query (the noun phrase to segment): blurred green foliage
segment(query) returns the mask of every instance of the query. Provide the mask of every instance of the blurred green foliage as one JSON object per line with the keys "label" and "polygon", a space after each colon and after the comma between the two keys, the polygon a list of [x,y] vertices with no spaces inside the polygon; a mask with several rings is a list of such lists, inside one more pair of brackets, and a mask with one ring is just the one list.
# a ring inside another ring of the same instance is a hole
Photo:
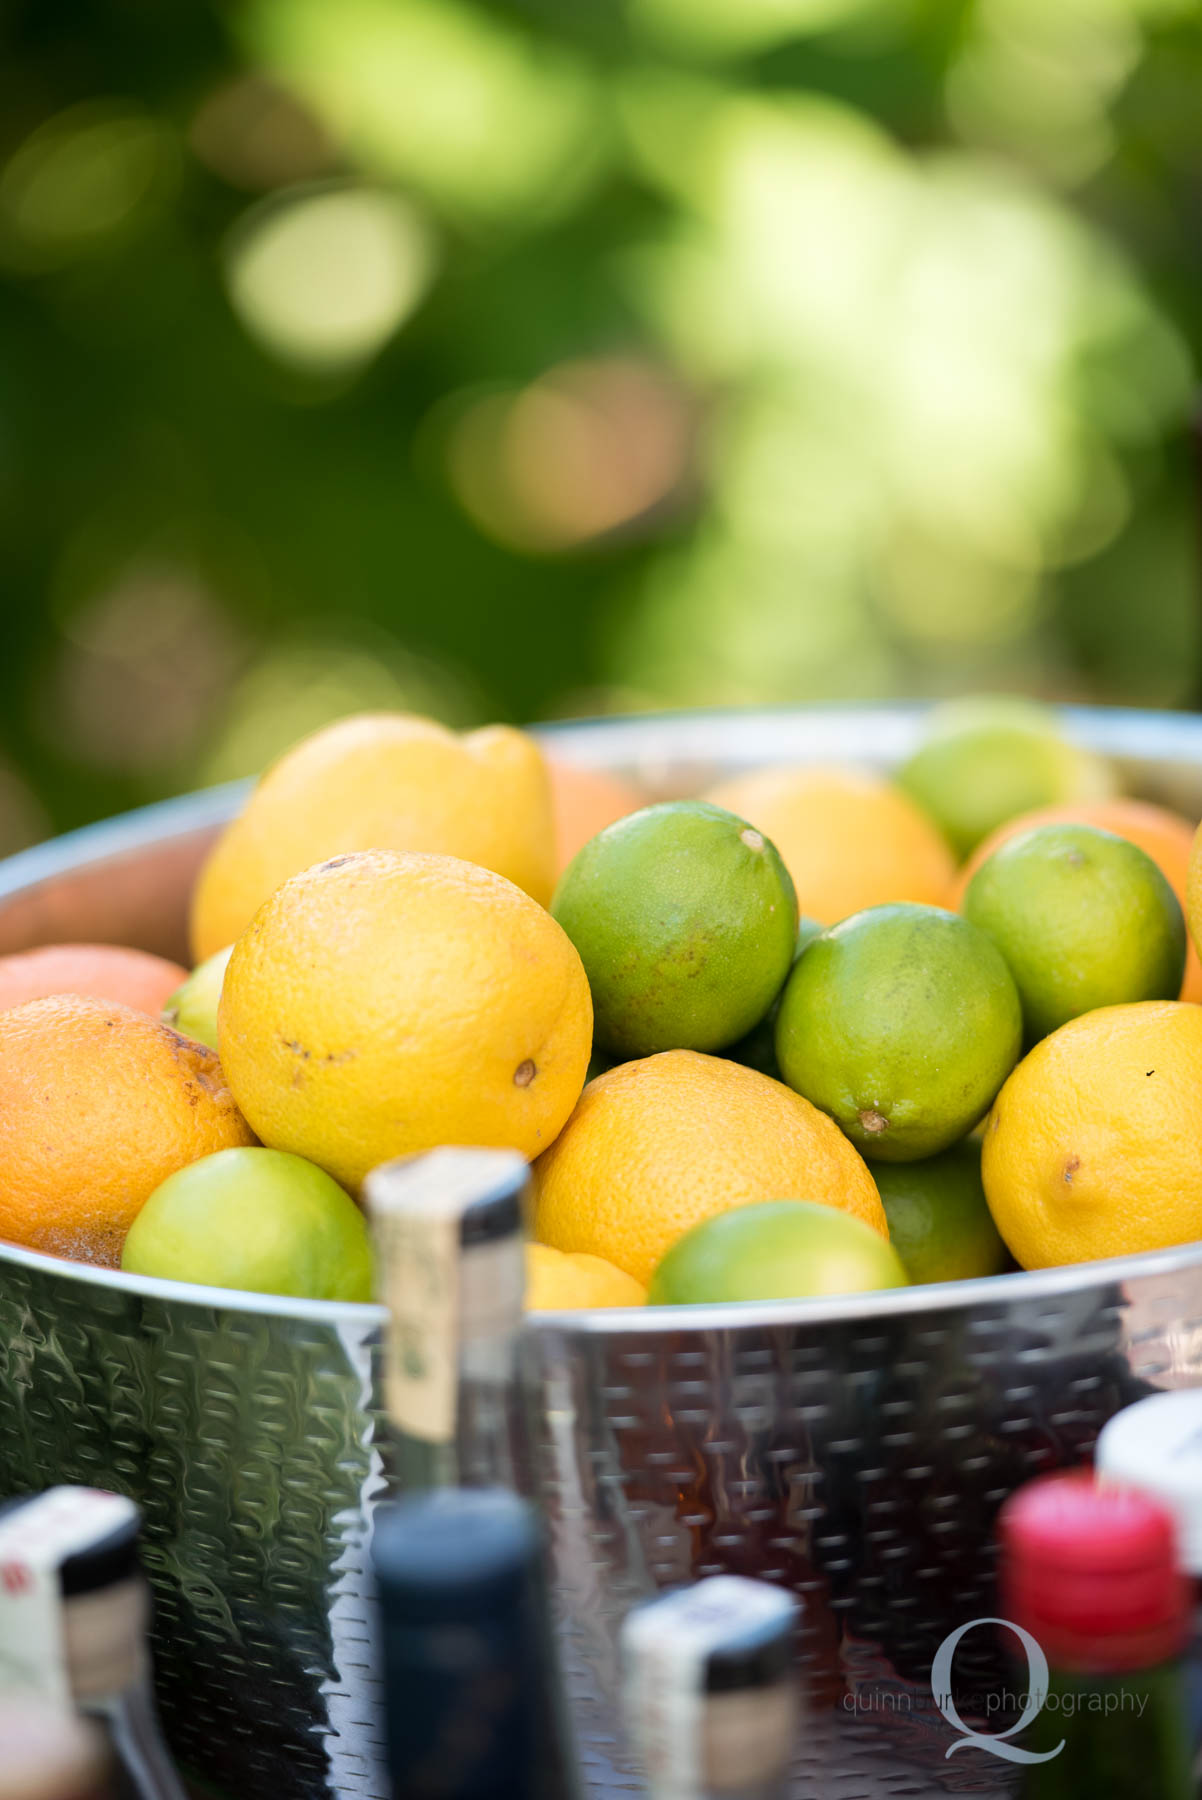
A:
{"label": "blurred green foliage", "polygon": [[308,727],[358,705],[412,705],[458,721],[623,707],[1003,688],[1165,705],[1197,701],[1202,613],[1191,420],[1202,329],[1202,25],[1195,0],[245,0],[225,10],[188,0],[9,0],[0,47],[0,683],[0,848],[176,788],[251,770]]}

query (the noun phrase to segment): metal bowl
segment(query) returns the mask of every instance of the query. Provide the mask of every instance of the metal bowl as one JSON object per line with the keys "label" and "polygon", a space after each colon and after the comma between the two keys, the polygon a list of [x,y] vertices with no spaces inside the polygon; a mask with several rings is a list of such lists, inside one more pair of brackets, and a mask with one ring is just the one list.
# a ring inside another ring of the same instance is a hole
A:
{"label": "metal bowl", "polygon": [[[958,1738],[931,1695],[931,1659],[948,1632],[994,1613],[992,1534],[998,1504],[1028,1475],[1087,1457],[1101,1425],[1125,1402],[1154,1389],[1202,1382],[1202,1244],[1062,1269],[841,1299],[624,1313],[543,1314],[530,1324],[526,1353],[537,1485],[550,1519],[566,1659],[583,1756],[595,1793],[637,1787],[616,1723],[615,1631],[628,1605],[651,1588],[720,1569],[773,1576],[801,1594],[810,1711],[794,1777],[798,1797],[1009,1792],[1010,1766]],[[380,1310],[241,1294],[97,1271],[0,1245],[0,1495],[74,1480],[126,1491],[145,1508],[160,1697],[171,1742],[184,1765],[239,1800],[386,1794],[365,1545],[373,1505],[388,1487],[374,1357]],[[181,957],[187,893],[208,841],[241,799],[238,786],[147,809],[25,853],[0,866],[0,952],[68,938],[125,942]],[[777,759],[896,762],[915,740],[919,709],[883,707],[676,716],[560,727],[550,734],[561,757],[636,774],[656,794],[692,792],[720,774]],[[1202,719],[1084,709],[1064,715],[1073,735],[1119,759],[1134,790],[1202,814]],[[955,1658],[954,1701],[965,1724],[1004,1717],[1004,1673],[990,1629],[966,1633]]]}

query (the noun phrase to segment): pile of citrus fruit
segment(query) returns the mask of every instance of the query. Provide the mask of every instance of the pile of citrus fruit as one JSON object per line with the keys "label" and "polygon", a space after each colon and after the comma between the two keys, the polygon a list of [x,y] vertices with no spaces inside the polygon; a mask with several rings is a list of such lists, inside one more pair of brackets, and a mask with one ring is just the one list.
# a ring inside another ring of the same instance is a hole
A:
{"label": "pile of citrus fruit", "polygon": [[1051,716],[1026,703],[997,700],[942,708],[896,778],[836,765],[754,769],[696,796],[653,803],[628,782],[547,759],[530,736],[499,726],[461,736],[409,715],[358,715],[312,735],[275,763],[210,850],[194,892],[192,972],[134,950],[67,944],[0,959],[0,1238],[44,1252],[171,1279],[344,1301],[371,1297],[371,1258],[358,1192],[373,1165],[445,1143],[515,1147],[531,1160],[535,1193],[527,1298],[535,1308],[772,1299],[964,1279],[1173,1245],[1202,1236],[1202,969],[1185,927],[1202,940],[1202,870],[1186,818],[1119,794],[1109,765],[1065,740]]}

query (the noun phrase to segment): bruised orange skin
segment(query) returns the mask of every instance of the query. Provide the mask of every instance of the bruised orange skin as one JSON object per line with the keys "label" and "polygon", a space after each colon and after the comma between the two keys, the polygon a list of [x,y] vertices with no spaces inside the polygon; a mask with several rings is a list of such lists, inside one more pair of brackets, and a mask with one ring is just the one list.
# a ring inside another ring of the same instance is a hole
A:
{"label": "bruised orange skin", "polygon": [[312,1160],[353,1193],[376,1164],[443,1145],[506,1146],[532,1157],[552,1141],[571,1112],[584,1084],[592,1038],[592,1002],[584,967],[568,936],[546,910],[506,878],[462,859],[415,852],[364,851],[331,859],[290,879],[272,896],[234,947],[222,987],[218,1013],[218,1044],[234,1095],[265,1144]]}
{"label": "bruised orange skin", "polygon": [[130,948],[100,944],[72,943],[47,946],[0,957],[0,1011],[54,994],[75,993],[126,1005],[155,1016],[189,973],[179,965],[156,955]]}
{"label": "bruised orange skin", "polygon": [[0,1012],[0,1238],[39,1251],[105,1266],[117,1267],[128,1227],[156,1187],[178,1169],[214,1151],[256,1142],[227,1088],[217,1054],[133,1008],[91,997],[60,993]]}

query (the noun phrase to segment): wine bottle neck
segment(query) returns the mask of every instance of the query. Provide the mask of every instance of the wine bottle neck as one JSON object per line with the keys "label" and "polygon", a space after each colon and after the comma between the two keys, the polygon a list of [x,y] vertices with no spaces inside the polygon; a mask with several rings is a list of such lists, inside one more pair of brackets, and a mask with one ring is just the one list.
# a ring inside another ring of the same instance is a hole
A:
{"label": "wine bottle neck", "polygon": [[1176,1659],[1124,1674],[1101,1675],[1051,1668],[1044,1705],[1020,1743],[1046,1758],[1026,1768],[1021,1792],[1022,1800],[1132,1800],[1194,1800],[1182,1665]]}
{"label": "wine bottle neck", "polygon": [[519,1233],[465,1246],[441,1222],[424,1231],[423,1257],[401,1268],[393,1286],[393,1318],[388,1349],[387,1396],[396,1440],[395,1463],[401,1491],[447,1486],[523,1486],[522,1413],[518,1373],[525,1257]]}
{"label": "wine bottle neck", "polygon": [[432,1436],[396,1428],[393,1458],[399,1492],[414,1492],[432,1488],[498,1486],[520,1491],[525,1488],[525,1466],[523,1416],[517,1373],[518,1343],[515,1335],[473,1340],[460,1346],[452,1422],[446,1434]]}
{"label": "wine bottle neck", "polygon": [[372,1558],[380,1593],[390,1762],[395,1800],[578,1800],[577,1762],[561,1688],[540,1524],[533,1508],[508,1491],[459,1489],[412,1497],[380,1511],[376,1521]]}
{"label": "wine bottle neck", "polygon": [[147,1634],[151,1618],[148,1584],[139,1576],[64,1599],[62,1606],[63,1645],[71,1695],[80,1707],[119,1693],[148,1678]]}
{"label": "wine bottle neck", "polygon": [[119,1776],[122,1800],[188,1800],[164,1742],[148,1672],[121,1691],[97,1697],[80,1708],[101,1724],[109,1738]]}

